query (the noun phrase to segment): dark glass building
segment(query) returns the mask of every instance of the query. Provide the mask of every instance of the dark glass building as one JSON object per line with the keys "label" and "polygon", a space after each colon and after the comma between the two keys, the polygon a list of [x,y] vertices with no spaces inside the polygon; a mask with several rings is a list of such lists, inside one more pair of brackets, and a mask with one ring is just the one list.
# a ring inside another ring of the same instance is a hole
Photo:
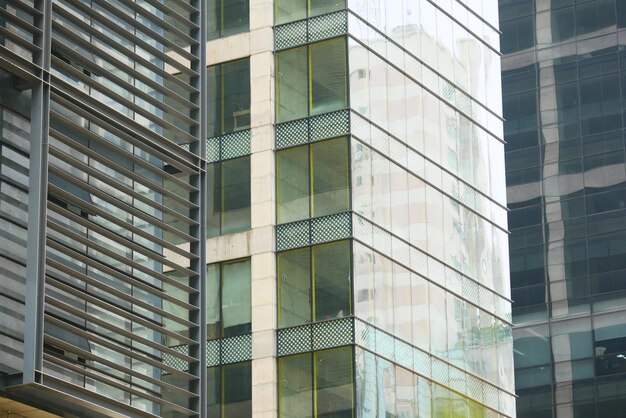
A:
{"label": "dark glass building", "polygon": [[502,31],[502,49],[503,111],[505,119],[507,190],[509,213],[511,277],[513,310],[517,405],[518,417],[549,418],[613,417],[626,415],[626,188],[625,140],[626,78],[626,2],[620,0],[558,1],[500,0],[500,27]]}

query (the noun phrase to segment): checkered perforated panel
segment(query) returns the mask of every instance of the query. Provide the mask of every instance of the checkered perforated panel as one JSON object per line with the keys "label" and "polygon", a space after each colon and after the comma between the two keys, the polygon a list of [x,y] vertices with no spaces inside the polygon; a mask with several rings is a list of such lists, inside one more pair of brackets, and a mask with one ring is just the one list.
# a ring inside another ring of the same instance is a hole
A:
{"label": "checkered perforated panel", "polygon": [[214,162],[249,155],[251,150],[251,143],[250,145],[251,135],[250,130],[243,130],[208,139],[206,145],[206,154],[207,162]]}
{"label": "checkered perforated panel", "polygon": [[395,340],[395,361],[400,365],[410,370],[413,368],[413,348],[407,343],[401,340]]}
{"label": "checkered perforated panel", "polygon": [[313,324],[312,328],[313,344],[313,350],[318,350],[346,345],[354,343],[353,324],[353,318],[345,318],[332,321],[327,321]]}
{"label": "checkered perforated panel", "polygon": [[210,366],[215,366],[221,364],[220,345],[220,340],[209,340],[206,345],[207,353],[207,366],[212,367]]}
{"label": "checkered perforated panel", "polygon": [[376,329],[375,334],[375,338],[376,342],[375,351],[382,356],[391,360],[395,362],[395,353],[394,338],[389,334],[381,330]]}
{"label": "checkered perforated panel", "polygon": [[345,213],[336,214],[318,218],[310,219],[311,235],[311,244],[315,244],[348,238],[352,236],[351,214],[348,212],[343,212]]}
{"label": "checkered perforated panel", "polygon": [[309,235],[310,231],[309,220],[302,221],[276,226],[276,240],[277,252],[309,245],[310,239]]}
{"label": "checkered perforated panel", "polygon": [[311,351],[312,347],[311,334],[312,330],[310,325],[306,325],[302,326],[277,330],[277,338],[278,356],[282,356],[307,352]]}
{"label": "checkered perforated panel", "polygon": [[348,32],[347,15],[347,11],[339,11],[332,13],[313,17],[307,20],[302,20],[277,26],[274,29],[274,46],[276,51],[282,50],[309,43],[344,35]]}
{"label": "checkered perforated panel", "polygon": [[349,110],[341,110],[339,111],[323,114],[309,118],[309,136],[311,142],[340,136],[344,135],[348,135],[350,131],[349,114]]}
{"label": "checkered perforated panel", "polygon": [[251,145],[250,142],[251,137],[250,130],[244,130],[221,136],[221,159],[228,159],[235,158],[250,154]]}
{"label": "checkered perforated panel", "polygon": [[[181,371],[189,371],[189,363],[186,361],[179,358],[174,355],[168,353],[164,353],[162,360],[165,365]],[[189,345],[181,345],[179,346],[171,347],[171,349],[175,351],[185,355],[189,355]]]}
{"label": "checkered perforated panel", "polygon": [[227,364],[250,360],[252,356],[252,343],[251,334],[247,334],[243,335],[221,339],[221,344],[222,364]]}
{"label": "checkered perforated panel", "polygon": [[349,238],[352,236],[351,212],[345,212],[281,225],[276,226],[276,239],[277,251],[283,251],[291,249],[321,243],[334,241]]}
{"label": "checkered perforated panel", "polygon": [[275,137],[276,143],[276,150],[304,144],[308,142],[308,119],[300,119],[293,121],[287,122],[276,125],[276,133]]}
{"label": "checkered perforated panel", "polygon": [[308,42],[313,42],[346,34],[348,29],[347,18],[347,11],[340,11],[333,13],[311,18],[308,22]]}
{"label": "checkered perforated panel", "polygon": [[307,43],[307,21],[296,21],[298,22],[289,23],[284,25],[276,26],[274,29],[274,35],[275,49],[276,51],[289,48]]}
{"label": "checkered perforated panel", "polygon": [[303,144],[350,134],[350,115],[348,110],[341,110],[297,120],[281,123],[276,126],[276,149],[282,149]]}

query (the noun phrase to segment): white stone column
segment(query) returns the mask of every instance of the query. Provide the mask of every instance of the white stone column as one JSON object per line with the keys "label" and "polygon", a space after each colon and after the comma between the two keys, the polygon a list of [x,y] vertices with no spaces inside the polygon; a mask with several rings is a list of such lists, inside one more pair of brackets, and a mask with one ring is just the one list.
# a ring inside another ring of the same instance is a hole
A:
{"label": "white stone column", "polygon": [[252,298],[252,416],[256,418],[275,418],[278,414],[277,367],[276,354],[277,295],[275,241],[274,229],[276,216],[276,185],[274,143],[274,77],[273,31],[274,3],[270,0],[250,0],[250,31],[249,44],[250,50],[251,106],[251,226],[253,231],[258,232],[251,244],[252,250],[251,264]]}

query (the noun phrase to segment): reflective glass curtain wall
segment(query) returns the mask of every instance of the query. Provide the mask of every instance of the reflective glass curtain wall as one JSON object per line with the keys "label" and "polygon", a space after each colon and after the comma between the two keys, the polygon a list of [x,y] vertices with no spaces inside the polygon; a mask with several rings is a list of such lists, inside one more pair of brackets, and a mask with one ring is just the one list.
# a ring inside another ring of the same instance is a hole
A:
{"label": "reflective glass curtain wall", "polygon": [[624,109],[626,70],[623,48],[626,23],[626,4],[615,0],[546,2],[500,0],[500,15],[504,56],[502,73],[505,128],[510,239],[515,358],[518,417],[603,417],[615,415],[626,408],[626,370],[622,357],[626,347],[626,311],[623,276],[626,268],[624,243],[626,182]]}
{"label": "reflective glass curtain wall", "polygon": [[[514,416],[512,346],[509,289],[499,55],[496,2],[487,0],[469,5],[463,2],[327,1],[275,2],[277,249],[279,392],[280,417],[457,416]],[[320,358],[336,363],[337,383],[331,409],[327,412],[318,404],[326,395],[318,386]],[[352,364],[352,371],[338,366],[341,359]],[[355,391],[343,397],[343,382]]]}

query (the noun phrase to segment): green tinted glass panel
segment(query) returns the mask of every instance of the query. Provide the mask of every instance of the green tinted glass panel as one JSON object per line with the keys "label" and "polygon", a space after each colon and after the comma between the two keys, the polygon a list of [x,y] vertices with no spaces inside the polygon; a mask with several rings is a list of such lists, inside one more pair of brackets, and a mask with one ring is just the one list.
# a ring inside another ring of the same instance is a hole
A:
{"label": "green tinted glass panel", "polygon": [[322,351],[314,353],[315,366],[316,392],[316,417],[351,418],[354,416],[353,403],[353,384],[352,377],[353,357],[351,347]]}
{"label": "green tinted glass panel", "polygon": [[278,223],[284,223],[309,217],[309,197],[310,193],[309,172],[309,146],[302,146],[281,151],[277,153],[278,181]]}
{"label": "green tinted glass panel", "polygon": [[248,418],[252,416],[251,392],[251,362],[245,362],[243,363],[228,365],[223,367],[222,396],[222,418]]}
{"label": "green tinted glass panel", "polygon": [[222,264],[222,305],[223,327],[223,336],[229,336],[247,333],[251,331],[251,307],[250,260],[227,263]]}
{"label": "green tinted glass panel", "polygon": [[217,163],[215,164],[207,164],[207,181],[208,185],[207,202],[207,233],[208,237],[220,235],[221,201],[221,164]]}
{"label": "green tinted glass panel", "polygon": [[280,24],[328,13],[340,10],[345,9],[345,0],[277,0],[276,5],[276,23]]}
{"label": "green tinted glass panel", "polygon": [[334,243],[321,245],[313,247],[314,273],[315,292],[314,290],[315,311],[314,320],[318,321],[351,315],[350,260],[350,241],[341,241]]}
{"label": "green tinted glass panel", "polygon": [[221,331],[221,312],[220,289],[220,271],[219,264],[212,264],[207,267],[206,291],[207,301],[206,311],[207,323],[207,338],[212,339],[220,337]]}
{"label": "green tinted glass panel", "polygon": [[278,256],[279,298],[279,327],[287,327],[306,323],[310,321],[311,317],[311,295],[310,280],[311,275],[310,266],[310,249],[306,248],[281,253]]}
{"label": "green tinted glass panel", "polygon": [[278,122],[282,122],[290,120],[302,118],[308,116],[308,78],[307,47],[300,47],[276,53],[277,91],[277,113],[276,117]]}
{"label": "green tinted glass panel", "polygon": [[215,39],[247,31],[249,27],[249,0],[210,0],[208,8],[207,35],[208,40]]}
{"label": "green tinted glass panel", "polygon": [[325,141],[311,145],[312,161],[312,187],[313,191],[312,216],[317,217],[349,210],[349,178],[348,155],[348,143],[347,138],[340,138],[329,141]]}
{"label": "green tinted glass panel", "polygon": [[222,64],[222,108],[221,131],[224,133],[237,131],[250,128],[250,63],[249,58],[229,63]]}
{"label": "green tinted glass panel", "polygon": [[207,68],[208,97],[207,108],[207,119],[208,135],[211,137],[250,128],[250,63],[248,58],[212,66]]}
{"label": "green tinted glass panel", "polygon": [[207,369],[207,408],[208,416],[213,417],[221,417],[221,387],[222,389],[221,380],[221,367],[211,367]]}
{"label": "green tinted glass panel", "polygon": [[280,418],[307,418],[313,416],[313,394],[312,357],[311,353],[301,355],[279,358],[279,365],[280,399],[279,401]]}
{"label": "green tinted glass panel", "polygon": [[329,112],[347,107],[346,54],[346,38],[337,38],[330,40],[310,45],[310,69],[311,73],[310,92],[310,114],[312,115]]}
{"label": "green tinted glass panel", "polygon": [[324,14],[344,9],[346,9],[345,0],[309,0],[309,15],[310,17]]}
{"label": "green tinted glass panel", "polygon": [[222,234],[226,234],[246,230],[250,228],[250,157],[244,157],[228,161],[222,162],[222,221],[221,230]]}
{"label": "green tinted glass panel", "polygon": [[307,0],[276,0],[276,24],[280,24],[306,18]]}

